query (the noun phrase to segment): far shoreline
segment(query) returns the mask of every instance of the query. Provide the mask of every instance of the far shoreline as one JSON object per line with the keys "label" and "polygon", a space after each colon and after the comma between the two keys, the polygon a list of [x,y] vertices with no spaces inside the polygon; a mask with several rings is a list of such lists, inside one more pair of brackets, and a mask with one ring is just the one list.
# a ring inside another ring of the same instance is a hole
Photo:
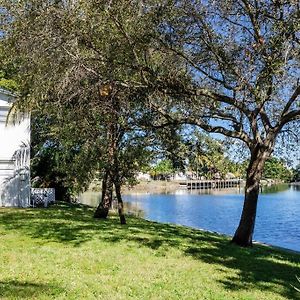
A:
{"label": "far shoreline", "polygon": [[[151,180],[147,181],[145,180],[141,180],[136,184],[131,186],[129,185],[124,185],[122,188],[122,194],[125,195],[150,194],[169,194],[189,192],[203,194],[208,194],[219,195],[231,193],[235,194],[239,194],[243,193],[244,185],[244,181],[240,186],[227,188],[219,188],[197,189],[188,189],[184,186],[179,184],[185,181],[165,180]],[[278,186],[300,186],[300,182],[296,183],[286,183],[281,181],[271,180],[263,180],[261,186],[263,188],[270,188]],[[85,192],[90,193],[101,193],[101,188],[99,184],[94,184]]]}
{"label": "far shoreline", "polygon": [[[230,193],[239,194],[243,193],[244,185],[244,181],[240,186],[227,188],[219,188],[197,189],[188,189],[185,187],[180,185],[180,181],[170,181],[154,180],[149,181],[141,181],[137,184],[131,187],[129,186],[124,186],[122,189],[122,193],[125,195],[140,194],[171,194],[183,192],[187,191],[202,194],[208,194],[219,195],[226,194]],[[289,186],[294,184],[273,180],[268,181],[264,180],[261,185],[262,188],[271,188],[277,186]],[[300,184],[298,182],[298,187]],[[294,185],[297,186],[297,183]]]}

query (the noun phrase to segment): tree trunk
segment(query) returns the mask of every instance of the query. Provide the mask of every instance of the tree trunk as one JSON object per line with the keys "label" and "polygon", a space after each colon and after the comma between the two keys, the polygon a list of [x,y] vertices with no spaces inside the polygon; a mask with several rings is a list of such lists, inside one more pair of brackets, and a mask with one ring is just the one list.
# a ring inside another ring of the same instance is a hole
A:
{"label": "tree trunk", "polygon": [[120,223],[123,225],[125,225],[126,224],[126,220],[124,212],[124,207],[122,198],[121,193],[121,186],[118,180],[116,180],[115,182],[116,198],[117,196],[118,206],[118,211],[120,219]]}
{"label": "tree trunk", "polygon": [[[115,117],[115,112],[111,112],[107,121],[107,141],[108,145],[107,154],[107,159],[104,177],[102,183],[102,197],[100,202],[94,214],[94,218],[106,219],[112,204],[113,184],[114,179],[113,178],[113,173],[112,168],[114,164],[114,160],[116,149],[116,129],[117,127]],[[109,99],[112,101],[114,99]]]}
{"label": "tree trunk", "polygon": [[252,246],[252,239],[253,235],[256,216],[258,196],[259,194],[259,180],[254,181],[247,177],[245,191],[245,196],[243,209],[239,225],[232,240],[232,242],[243,247]]}
{"label": "tree trunk", "polygon": [[104,219],[107,218],[112,202],[112,198],[113,186],[112,178],[109,170],[106,170],[102,182],[102,195],[101,200],[94,214],[94,218]]}
{"label": "tree trunk", "polygon": [[251,152],[251,157],[247,171],[247,176],[246,180],[245,193],[244,204],[242,213],[239,225],[231,242],[244,247],[252,246],[252,239],[254,230],[256,215],[258,198],[260,186],[260,181],[262,177],[264,166],[266,161],[270,156],[272,152],[273,147],[267,147],[261,144],[255,146]]}

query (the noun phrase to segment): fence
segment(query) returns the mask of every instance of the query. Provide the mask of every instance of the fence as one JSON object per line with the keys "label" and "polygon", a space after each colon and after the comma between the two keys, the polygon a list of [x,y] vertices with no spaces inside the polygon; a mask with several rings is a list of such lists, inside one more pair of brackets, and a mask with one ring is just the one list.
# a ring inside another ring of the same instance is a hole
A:
{"label": "fence", "polygon": [[32,188],[31,191],[31,203],[33,207],[42,207],[40,206],[46,207],[50,204],[55,202],[55,189],[53,188]]}

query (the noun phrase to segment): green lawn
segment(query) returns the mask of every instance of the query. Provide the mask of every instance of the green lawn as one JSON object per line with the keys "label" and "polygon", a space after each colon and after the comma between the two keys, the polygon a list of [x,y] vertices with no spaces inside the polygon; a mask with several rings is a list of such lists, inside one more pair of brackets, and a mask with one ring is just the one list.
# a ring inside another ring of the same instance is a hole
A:
{"label": "green lawn", "polygon": [[298,295],[291,285],[297,285],[296,275],[300,275],[300,256],[287,253],[261,246],[256,246],[251,249],[242,249],[230,244],[227,238],[204,232],[183,227],[156,223],[130,217],[126,226],[118,225],[118,218],[112,216],[109,220],[101,221],[92,219],[92,210],[82,206],[69,206],[60,204],[48,209],[0,209],[0,299],[143,299],[198,299],[297,299]]}

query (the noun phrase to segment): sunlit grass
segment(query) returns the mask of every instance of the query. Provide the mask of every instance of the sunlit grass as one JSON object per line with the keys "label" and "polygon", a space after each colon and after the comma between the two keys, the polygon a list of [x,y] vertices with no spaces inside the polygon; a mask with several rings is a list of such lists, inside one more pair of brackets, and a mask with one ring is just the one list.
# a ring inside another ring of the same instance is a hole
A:
{"label": "sunlit grass", "polygon": [[242,249],[230,244],[229,240],[225,237],[183,227],[150,222],[130,217],[126,226],[119,225],[118,218],[111,216],[109,220],[101,221],[92,219],[92,209],[82,206],[71,206],[60,204],[47,209],[0,209],[0,299],[180,299],[297,299],[298,292],[291,286],[298,283],[295,275],[300,274],[300,256],[257,245],[251,249]]}

